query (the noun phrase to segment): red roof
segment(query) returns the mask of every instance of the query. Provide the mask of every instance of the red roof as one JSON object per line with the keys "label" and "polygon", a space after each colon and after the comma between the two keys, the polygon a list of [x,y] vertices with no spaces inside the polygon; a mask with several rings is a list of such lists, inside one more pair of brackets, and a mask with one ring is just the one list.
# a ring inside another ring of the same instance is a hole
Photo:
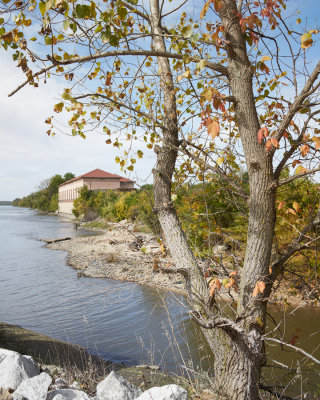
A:
{"label": "red roof", "polygon": [[100,169],[96,169],[81,175],[65,182],[58,186],[62,186],[74,181],[84,178],[111,178],[116,179],[116,178],[120,180],[120,182],[135,182],[131,180],[118,175],[109,173]]}

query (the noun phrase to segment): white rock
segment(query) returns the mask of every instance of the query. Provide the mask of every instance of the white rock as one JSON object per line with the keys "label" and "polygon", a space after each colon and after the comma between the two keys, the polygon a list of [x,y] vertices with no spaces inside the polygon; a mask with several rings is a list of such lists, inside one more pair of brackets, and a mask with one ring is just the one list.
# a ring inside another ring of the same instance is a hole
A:
{"label": "white rock", "polygon": [[17,389],[21,382],[26,379],[31,378],[39,374],[39,369],[37,365],[30,356],[24,356],[16,352],[4,349],[0,349],[0,387],[4,389]]}
{"label": "white rock", "polygon": [[90,399],[86,393],[82,391],[71,389],[62,389],[58,390],[55,390],[48,393],[47,398],[46,400],[90,400]]}
{"label": "white rock", "polygon": [[121,376],[112,371],[104,380],[97,385],[97,395],[100,400],[133,400],[137,398],[142,392],[141,390],[136,387],[126,380]]}
{"label": "white rock", "polygon": [[14,400],[20,400],[21,397],[27,398],[29,400],[46,400],[48,388],[52,381],[51,377],[46,373],[44,372],[39,375],[25,380],[19,385],[17,389],[12,396]]}
{"label": "white rock", "polygon": [[142,393],[136,400],[186,400],[188,399],[188,395],[186,390],[179,386],[173,384],[160,387],[154,387]]}

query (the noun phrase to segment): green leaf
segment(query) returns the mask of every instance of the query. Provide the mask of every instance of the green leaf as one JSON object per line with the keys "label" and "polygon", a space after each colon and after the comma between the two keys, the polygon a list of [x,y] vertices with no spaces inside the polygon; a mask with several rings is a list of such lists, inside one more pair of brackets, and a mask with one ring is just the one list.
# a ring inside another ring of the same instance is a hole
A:
{"label": "green leaf", "polygon": [[126,18],[127,14],[127,9],[124,7],[119,7],[117,8],[117,12],[118,14],[120,19],[123,20]]}
{"label": "green leaf", "polygon": [[63,29],[66,30],[69,28],[70,23],[71,22],[67,19],[63,21]]}
{"label": "green leaf", "polygon": [[53,41],[52,42],[52,37],[50,36],[45,36],[45,44],[48,45],[52,45]]}
{"label": "green leaf", "polygon": [[0,18],[0,24],[1,26],[4,22],[4,18]]}
{"label": "green leaf", "polygon": [[138,150],[137,153],[138,158],[142,158],[143,156],[143,152],[140,150]]}
{"label": "green leaf", "polygon": [[44,2],[40,2],[39,5],[39,9],[42,15],[43,16],[44,16],[46,9],[46,4]]}
{"label": "green leaf", "polygon": [[64,104],[65,103],[61,102],[55,105],[54,106],[54,111],[58,113],[62,111],[64,106]]}
{"label": "green leaf", "polygon": [[187,39],[191,37],[193,32],[192,28],[189,24],[189,26],[187,26],[182,29],[182,33],[183,37]]}

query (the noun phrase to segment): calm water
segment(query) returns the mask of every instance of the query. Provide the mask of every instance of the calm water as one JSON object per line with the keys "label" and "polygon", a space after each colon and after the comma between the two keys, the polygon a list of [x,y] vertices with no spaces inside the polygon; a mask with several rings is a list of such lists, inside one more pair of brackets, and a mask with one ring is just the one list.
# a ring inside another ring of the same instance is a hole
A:
{"label": "calm water", "polygon": [[[205,368],[210,364],[210,352],[204,343],[201,332],[189,319],[183,304],[183,297],[179,296],[178,301],[172,296],[147,287],[110,280],[82,278],[77,278],[77,272],[65,264],[66,253],[46,249],[38,238],[56,238],[84,234],[76,231],[71,223],[60,222],[56,216],[42,216],[31,210],[6,206],[1,206],[0,214],[0,321],[18,325],[69,342],[85,346],[92,352],[114,361],[129,363],[157,363],[170,370],[177,370],[177,366],[183,364],[182,359],[196,367],[200,365]],[[289,340],[295,334],[299,337],[296,344],[313,353],[315,357],[320,358],[320,311],[305,308],[297,310],[286,319],[285,339]],[[278,347],[268,347],[267,351],[271,358],[296,368],[302,357]],[[305,373],[304,378],[308,378],[314,387],[320,380],[319,375]],[[282,375],[278,370],[267,367],[264,374],[267,380],[272,375]],[[282,317],[283,309],[274,307],[271,311],[273,316],[278,320]],[[294,382],[296,388],[302,382]],[[289,374],[286,381],[290,382]],[[276,383],[274,377],[271,382]]]}
{"label": "calm water", "polygon": [[[159,363],[170,369],[174,369],[177,361],[181,363],[180,351],[186,359],[192,359],[198,365],[205,352],[200,355],[192,344],[202,337],[201,332],[194,327],[187,316],[184,307],[178,304],[171,295],[131,283],[99,279],[78,278],[75,270],[65,264],[66,253],[43,248],[44,243],[36,240],[40,238],[57,238],[84,234],[73,229],[73,224],[62,222],[55,216],[43,216],[27,209],[2,206],[0,210],[0,321],[15,324],[56,338],[85,346],[91,351],[114,361],[129,363]],[[173,345],[174,341],[180,344],[180,349]],[[174,326],[175,337],[171,334]],[[186,345],[187,340],[192,350]]]}

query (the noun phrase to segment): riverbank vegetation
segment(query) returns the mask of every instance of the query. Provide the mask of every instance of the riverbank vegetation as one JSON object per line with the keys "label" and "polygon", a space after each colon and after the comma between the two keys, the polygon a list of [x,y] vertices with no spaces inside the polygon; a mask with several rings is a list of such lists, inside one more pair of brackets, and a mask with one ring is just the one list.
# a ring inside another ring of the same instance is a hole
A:
{"label": "riverbank vegetation", "polygon": [[46,180],[41,183],[38,191],[32,193],[26,196],[21,199],[15,199],[12,204],[13,206],[26,207],[33,209],[36,209],[44,213],[57,211],[58,207],[58,186],[63,183],[75,177],[73,173],[69,172],[62,176],[57,174]]}

